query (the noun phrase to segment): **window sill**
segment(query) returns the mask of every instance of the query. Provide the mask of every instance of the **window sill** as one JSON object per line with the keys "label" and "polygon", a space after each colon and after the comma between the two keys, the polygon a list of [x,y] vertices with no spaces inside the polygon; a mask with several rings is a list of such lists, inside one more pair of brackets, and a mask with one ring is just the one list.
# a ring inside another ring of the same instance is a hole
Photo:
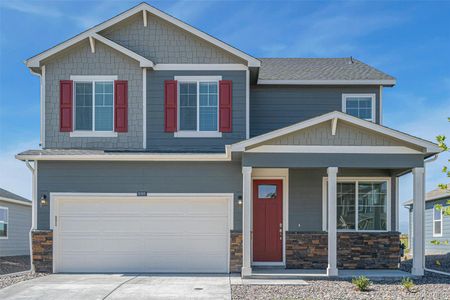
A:
{"label": "window sill", "polygon": [[112,132],[86,131],[73,131],[75,132],[70,132],[70,137],[116,137],[118,136],[117,132]]}
{"label": "window sill", "polygon": [[0,237],[0,240],[7,240],[9,238],[7,237]]}
{"label": "window sill", "polygon": [[174,133],[174,137],[179,138],[220,138],[222,137],[222,133],[220,132],[211,132],[203,131],[205,132],[197,131],[179,131]]}

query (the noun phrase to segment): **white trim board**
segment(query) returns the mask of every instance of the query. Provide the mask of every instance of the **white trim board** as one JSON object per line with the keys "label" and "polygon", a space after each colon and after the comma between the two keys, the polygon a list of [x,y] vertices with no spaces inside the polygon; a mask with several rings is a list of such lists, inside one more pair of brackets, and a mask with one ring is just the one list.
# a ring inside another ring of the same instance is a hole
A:
{"label": "white trim board", "polygon": [[45,161],[231,161],[231,154],[227,146],[227,153],[221,153],[199,154],[184,153],[180,154],[166,153],[140,154],[89,154],[85,155],[81,154],[65,155],[38,155],[40,154],[32,155],[15,155],[16,159],[22,160]]}
{"label": "white trim board", "polygon": [[153,69],[156,71],[169,70],[179,71],[183,70],[196,71],[203,71],[207,70],[218,71],[225,71],[229,70],[236,71],[236,70],[240,71],[244,71],[248,70],[248,67],[242,64],[156,64]]}
{"label": "white trim board", "polygon": [[23,205],[27,206],[31,206],[32,204],[31,200],[29,203],[22,201],[8,198],[2,197],[0,197],[0,201],[2,201],[15,204]]}
{"label": "white trim board", "polygon": [[[432,210],[432,237],[443,237],[443,224],[444,218],[443,209],[440,210],[440,220],[435,219],[435,215],[436,205],[433,205]],[[435,229],[436,229],[435,224],[435,222],[440,222],[440,234],[436,234]]]}
{"label": "white trim board", "polygon": [[396,80],[276,80],[258,79],[258,84],[261,85],[375,85],[392,86],[396,84]]}
{"label": "white trim board", "polygon": [[2,223],[7,225],[6,230],[6,236],[0,236],[0,240],[7,240],[9,237],[10,226],[9,221],[9,207],[1,206],[0,205],[0,209],[2,209],[6,210],[6,222],[2,222]]}
{"label": "white trim board", "polygon": [[[252,188],[251,196],[251,200],[253,204],[253,180],[282,180],[283,192],[283,201],[282,205],[283,215],[283,237],[282,252],[283,258],[282,262],[269,263],[259,262],[253,262],[253,240],[251,246],[252,250],[252,255],[251,264],[255,266],[275,266],[286,265],[286,233],[289,229],[289,168],[253,168],[251,176],[251,190]],[[252,204],[251,214],[253,219],[253,206]],[[253,220],[251,226],[251,232],[253,232]]]}
{"label": "white trim board", "polygon": [[[347,230],[337,229],[337,232],[387,232],[391,231],[392,225],[392,221],[391,208],[392,204],[391,183],[391,177],[383,177],[385,176],[377,177],[337,177],[337,183],[342,182],[357,182],[361,181],[376,182],[387,182],[387,188],[386,192],[387,198],[387,207],[386,211],[387,217],[386,226],[386,230],[357,230],[358,220],[358,214],[355,215],[356,221],[354,230]],[[327,189],[327,185],[328,177],[324,176],[322,179],[322,230],[327,231],[328,208]],[[356,203],[355,211],[358,211],[358,194],[356,189],[356,194],[355,205]]]}
{"label": "white trim board", "polygon": [[338,111],[334,111],[317,117],[312,118],[302,122],[263,134],[241,142],[236,143],[231,146],[232,151],[238,152],[245,151],[247,147],[261,143],[280,136],[284,135],[306,128],[319,124],[323,122],[330,121],[335,118],[342,120],[367,129],[397,139],[425,148],[427,153],[439,153],[442,151],[437,144],[409,135],[405,133],[388,128],[375,123],[357,118]]}
{"label": "white trim board", "polygon": [[374,93],[367,93],[363,94],[359,93],[343,93],[342,96],[342,111],[347,114],[347,98],[360,98],[358,97],[365,98],[371,98],[371,119],[366,119],[367,121],[376,122],[376,108],[377,110],[376,103],[376,94]]}
{"label": "white trim board", "polygon": [[407,147],[399,146],[312,146],[290,145],[262,145],[245,151],[251,153],[342,153],[365,154],[420,154],[421,152]]}
{"label": "white trim board", "polygon": [[262,64],[259,60],[203,32],[145,3],[142,3],[114,17],[79,34],[74,37],[59,44],[41,53],[32,57],[25,61],[26,66],[30,68],[35,67],[40,67],[40,62],[45,59],[91,36],[96,37],[95,34],[142,11],[146,11],[151,14],[171,23],[176,26],[222,49],[246,61],[247,61],[249,67],[258,67]]}

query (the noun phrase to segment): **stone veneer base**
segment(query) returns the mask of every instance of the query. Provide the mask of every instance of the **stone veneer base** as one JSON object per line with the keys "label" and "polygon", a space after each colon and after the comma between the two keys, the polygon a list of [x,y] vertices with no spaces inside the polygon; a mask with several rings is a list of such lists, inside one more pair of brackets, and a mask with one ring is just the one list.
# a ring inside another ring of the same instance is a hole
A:
{"label": "stone veneer base", "polygon": [[[339,269],[398,269],[400,261],[400,232],[338,232],[337,245],[337,264]],[[328,236],[326,232],[286,232],[286,268],[311,269],[326,269],[328,262]]]}
{"label": "stone veneer base", "polygon": [[230,234],[230,263],[229,261],[230,267],[230,273],[239,273],[241,272],[242,264],[243,250],[242,245],[242,232],[238,231],[231,231]]}
{"label": "stone veneer base", "polygon": [[53,230],[32,230],[32,248],[33,264],[36,272],[47,273],[53,273]]}

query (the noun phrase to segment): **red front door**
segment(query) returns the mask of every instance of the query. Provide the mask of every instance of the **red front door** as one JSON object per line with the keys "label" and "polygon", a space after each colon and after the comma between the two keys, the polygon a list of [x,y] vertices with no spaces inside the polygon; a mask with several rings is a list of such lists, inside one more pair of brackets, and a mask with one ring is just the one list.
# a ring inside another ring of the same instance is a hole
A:
{"label": "red front door", "polygon": [[253,180],[253,262],[282,262],[282,256],[283,228],[282,219],[282,197],[283,193],[282,188],[282,180]]}

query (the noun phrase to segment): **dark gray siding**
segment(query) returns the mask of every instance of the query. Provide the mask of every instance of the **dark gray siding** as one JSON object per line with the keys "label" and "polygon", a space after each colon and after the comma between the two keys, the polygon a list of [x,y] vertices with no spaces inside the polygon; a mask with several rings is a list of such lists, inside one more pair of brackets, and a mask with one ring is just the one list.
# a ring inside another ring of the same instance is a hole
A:
{"label": "dark gray siding", "polygon": [[321,167],[327,167],[331,166],[353,168],[410,168],[423,166],[423,155],[419,154],[365,154],[331,153],[329,154],[317,153],[244,153],[242,157],[242,165],[265,168],[278,167],[302,167],[306,168]]}
{"label": "dark gray siding", "polygon": [[[246,99],[245,88],[246,75],[245,71],[149,71],[147,77],[147,97],[148,101],[147,108],[147,149],[153,151],[186,151],[225,152],[225,146],[245,139],[246,135],[245,116],[245,103]],[[175,76],[222,76],[222,80],[232,80],[233,84],[232,129],[232,133],[223,133],[221,138],[175,138],[173,133],[166,133],[164,130],[164,80],[173,80]]]}
{"label": "dark gray siding", "polygon": [[[38,198],[45,192],[48,196],[50,192],[81,192],[104,193],[134,193],[138,191],[145,191],[154,193],[235,193],[234,218],[235,229],[241,229],[242,212],[241,207],[237,203],[237,198],[242,192],[242,173],[240,163],[236,162],[40,162],[38,169]],[[38,207],[38,229],[49,229],[49,206]]]}
{"label": "dark gray siding", "polygon": [[32,210],[31,206],[27,206],[8,202],[0,200],[0,207],[8,207],[8,239],[0,239],[0,257],[5,256],[29,255],[29,233],[31,226]]}
{"label": "dark gray siding", "polygon": [[[289,174],[289,230],[294,231],[322,231],[322,215],[323,193],[323,177],[327,177],[326,168],[321,169],[290,169]],[[368,170],[354,169],[339,169],[338,177],[390,177],[390,170],[372,169]],[[391,211],[395,211],[395,203],[396,201],[395,196],[391,198]],[[391,224],[392,230],[395,230],[395,213],[392,213]]]}
{"label": "dark gray siding", "polygon": [[252,137],[281,128],[333,111],[342,111],[342,93],[376,93],[376,119],[378,124],[380,119],[379,112],[379,86],[365,86],[357,87],[335,86],[281,86],[269,85],[260,86],[252,85],[250,91],[250,136]]}

